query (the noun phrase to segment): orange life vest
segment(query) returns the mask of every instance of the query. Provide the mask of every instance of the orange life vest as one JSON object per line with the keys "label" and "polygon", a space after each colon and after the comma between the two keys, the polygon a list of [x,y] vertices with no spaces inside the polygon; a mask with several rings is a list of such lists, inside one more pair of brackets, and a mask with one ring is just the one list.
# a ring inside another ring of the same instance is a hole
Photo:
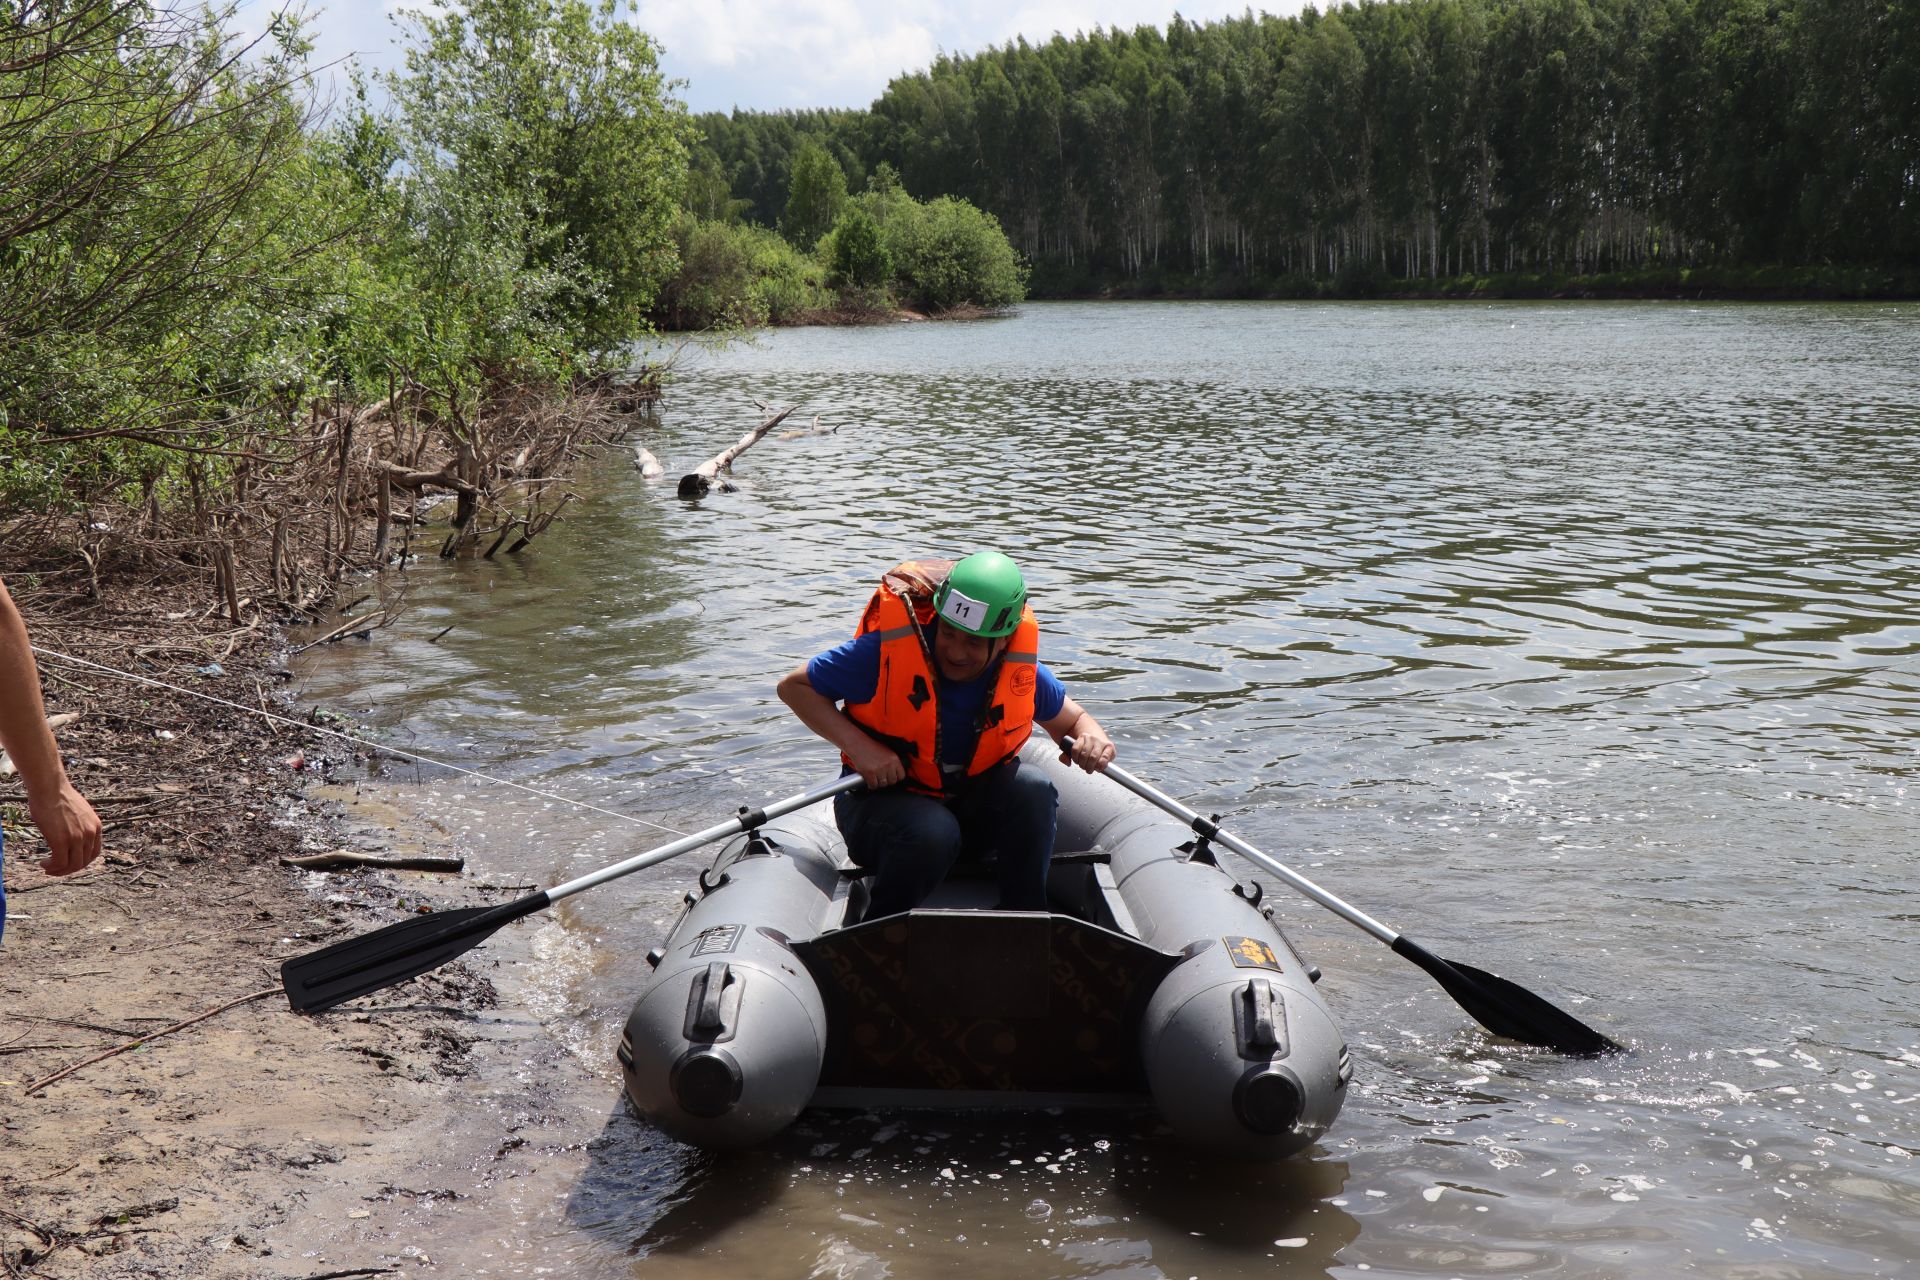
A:
{"label": "orange life vest", "polygon": [[[899,750],[908,771],[908,788],[933,795],[943,795],[948,785],[942,770],[935,659],[932,655],[933,595],[953,563],[942,560],[905,561],[885,574],[864,612],[855,636],[880,633],[879,675],[873,697],[867,702],[846,704],[846,713],[871,734]],[[1021,618],[997,664],[997,677],[976,726],[977,734],[965,776],[976,776],[1014,757],[1031,735],[1036,703],[1038,624],[1031,610],[1023,607]]]}

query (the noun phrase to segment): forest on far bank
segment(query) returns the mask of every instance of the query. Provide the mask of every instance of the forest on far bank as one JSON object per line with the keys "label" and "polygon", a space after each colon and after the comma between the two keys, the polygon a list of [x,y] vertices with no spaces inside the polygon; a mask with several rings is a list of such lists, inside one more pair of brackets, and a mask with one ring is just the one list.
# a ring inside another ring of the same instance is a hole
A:
{"label": "forest on far bank", "polygon": [[939,58],[929,70],[898,77],[867,111],[703,114],[691,162],[690,205],[773,227],[785,219],[794,158],[813,146],[831,154],[855,190],[883,165],[914,198],[960,197],[993,215],[1031,266],[1031,292],[1046,297],[1102,292],[1341,293],[1469,288],[1497,276],[1512,286],[1577,277],[1596,285],[1694,281],[1710,288],[1838,295],[1911,292],[1920,280],[1920,0],[1371,0],[1283,19],[1265,15],[1086,34]]}

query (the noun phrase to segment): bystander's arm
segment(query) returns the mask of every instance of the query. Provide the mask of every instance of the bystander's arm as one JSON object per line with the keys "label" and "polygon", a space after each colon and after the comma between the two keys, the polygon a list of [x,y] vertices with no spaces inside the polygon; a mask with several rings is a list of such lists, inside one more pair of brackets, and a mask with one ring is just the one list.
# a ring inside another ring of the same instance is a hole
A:
{"label": "bystander's arm", "polygon": [[68,875],[92,863],[100,854],[102,827],[96,812],[69,780],[47,722],[37,672],[23,622],[4,584],[0,581],[0,745],[16,765],[26,789],[30,816],[48,842],[50,853],[41,868],[52,875]]}

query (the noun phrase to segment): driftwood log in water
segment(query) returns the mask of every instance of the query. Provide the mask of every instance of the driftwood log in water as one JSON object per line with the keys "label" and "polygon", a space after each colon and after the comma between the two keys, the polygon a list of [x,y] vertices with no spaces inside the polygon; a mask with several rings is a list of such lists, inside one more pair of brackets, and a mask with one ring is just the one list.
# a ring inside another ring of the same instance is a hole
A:
{"label": "driftwood log in water", "polygon": [[718,482],[724,491],[732,486],[719,478],[724,473],[730,473],[731,465],[736,458],[778,425],[794,410],[792,406],[775,411],[768,409],[769,416],[757,427],[745,435],[733,446],[698,466],[694,471],[682,476],[678,485],[678,497],[691,498],[703,496]]}
{"label": "driftwood log in water", "polygon": [[652,452],[644,447],[635,447],[634,462],[644,479],[652,480],[664,477],[664,467]]}
{"label": "driftwood log in water", "polygon": [[289,656],[296,655],[323,644],[334,643],[351,636],[357,635],[364,639],[369,637],[371,632],[391,624],[398,616],[389,610],[383,608],[368,612],[334,628],[320,637],[290,650]]}

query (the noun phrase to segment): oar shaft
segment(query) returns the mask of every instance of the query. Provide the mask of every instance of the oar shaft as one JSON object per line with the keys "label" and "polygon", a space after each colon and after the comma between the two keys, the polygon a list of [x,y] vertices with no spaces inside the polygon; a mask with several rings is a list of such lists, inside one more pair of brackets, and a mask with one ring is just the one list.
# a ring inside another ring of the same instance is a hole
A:
{"label": "oar shaft", "polygon": [[603,868],[545,891],[549,904],[610,881],[647,868],[723,838],[758,826],[762,823],[864,785],[858,774],[848,774],[832,782],[757,810],[747,811],[728,821],[608,867]]}
{"label": "oar shaft", "polygon": [[1130,791],[1185,822],[1195,831],[1237,853],[1279,878],[1294,889],[1390,946],[1400,937],[1397,932],[1290,869],[1276,859],[1220,828],[1216,824],[1177,800],[1115,765],[1109,764],[1104,771],[1106,775]]}

